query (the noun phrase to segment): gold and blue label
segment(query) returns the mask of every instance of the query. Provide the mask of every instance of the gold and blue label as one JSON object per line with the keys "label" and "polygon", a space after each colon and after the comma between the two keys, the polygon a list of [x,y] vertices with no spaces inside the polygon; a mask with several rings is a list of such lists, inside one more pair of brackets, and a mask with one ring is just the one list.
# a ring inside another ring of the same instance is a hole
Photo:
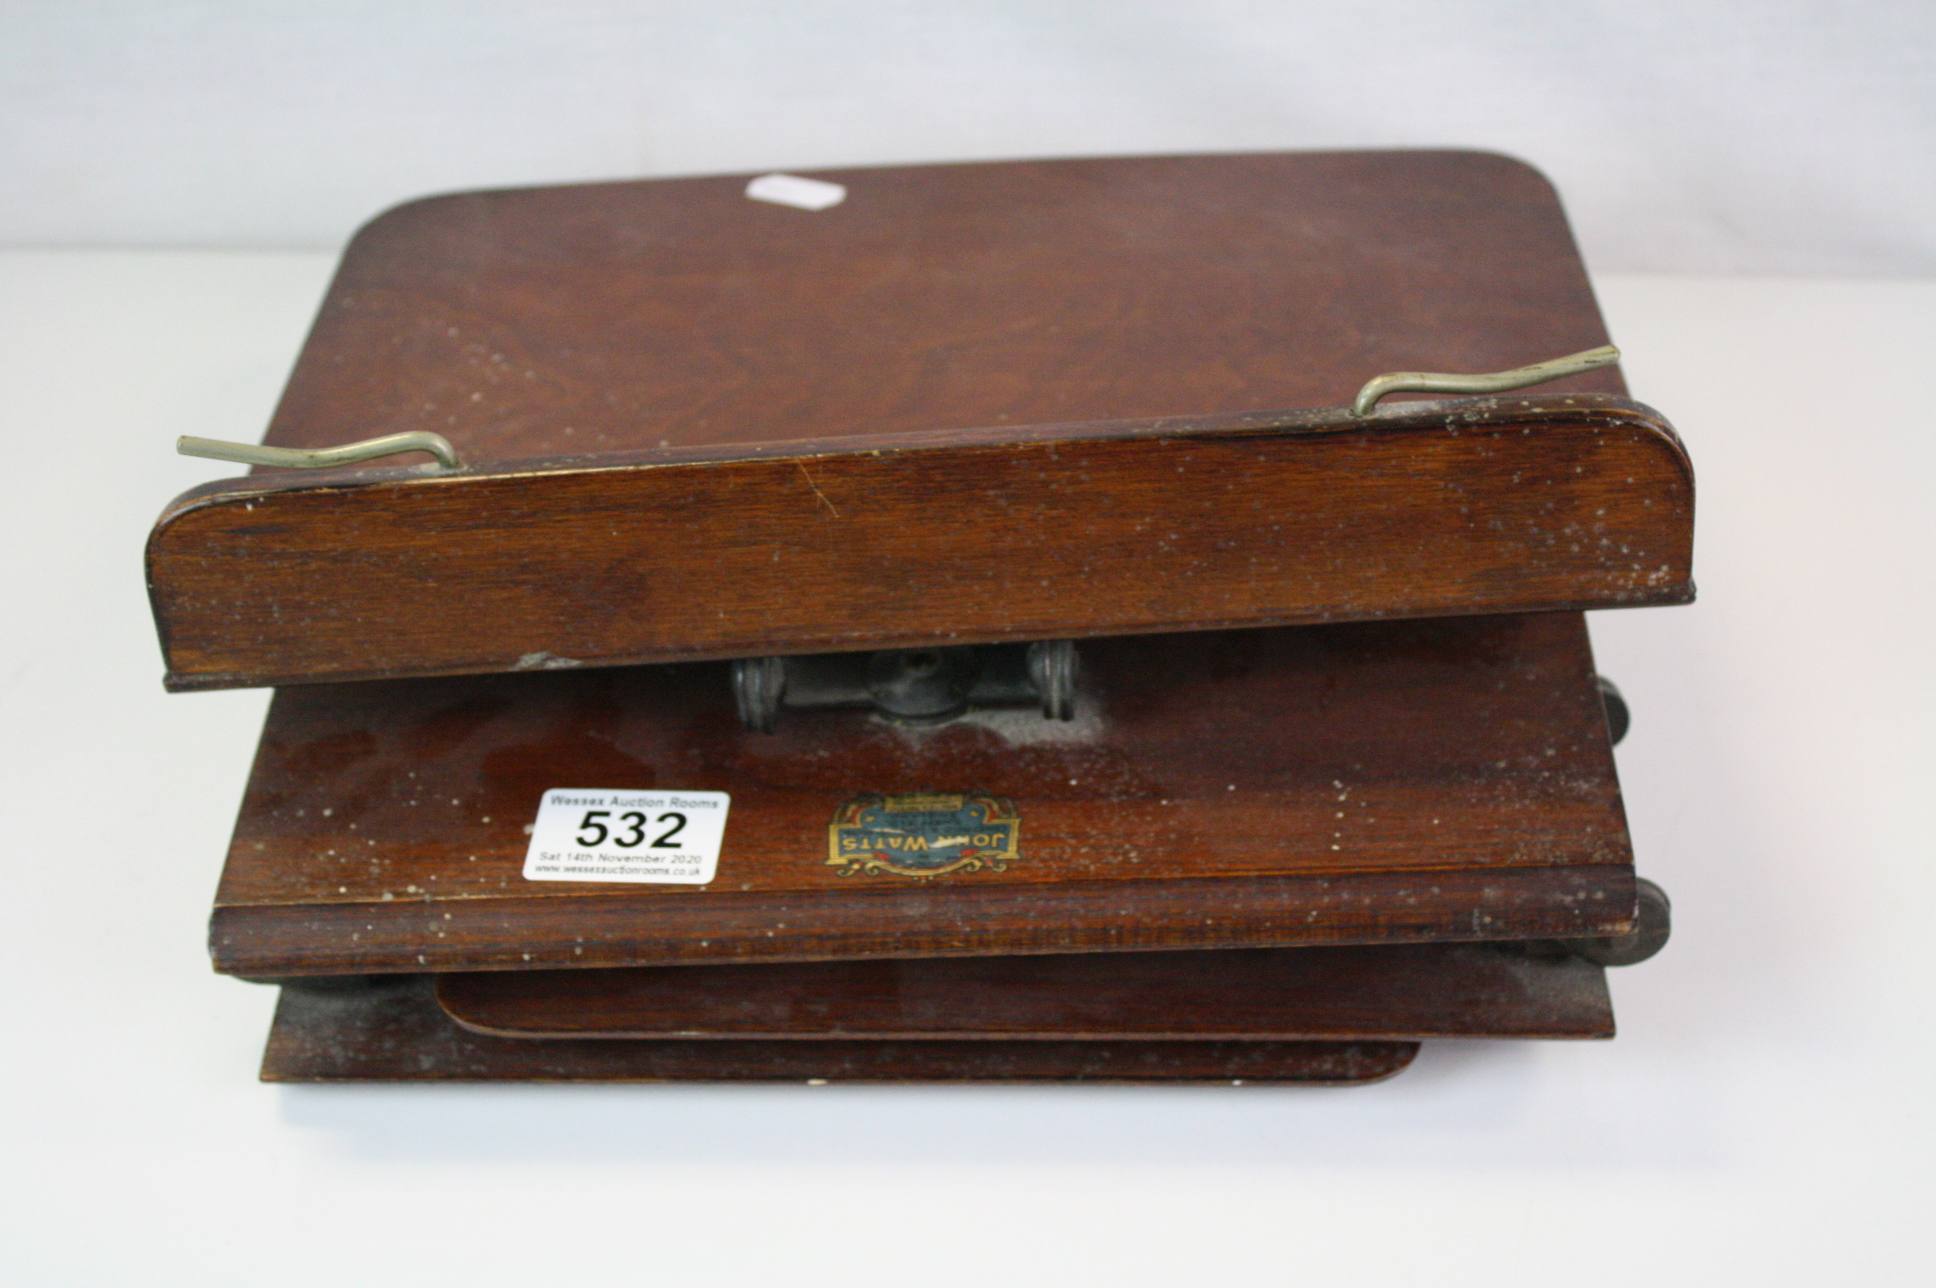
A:
{"label": "gold and blue label", "polygon": [[922,879],[978,871],[1000,872],[1019,859],[1019,813],[1012,800],[983,794],[914,793],[897,795],[861,794],[840,805],[830,826],[828,865],[841,869],[839,875],[888,874]]}

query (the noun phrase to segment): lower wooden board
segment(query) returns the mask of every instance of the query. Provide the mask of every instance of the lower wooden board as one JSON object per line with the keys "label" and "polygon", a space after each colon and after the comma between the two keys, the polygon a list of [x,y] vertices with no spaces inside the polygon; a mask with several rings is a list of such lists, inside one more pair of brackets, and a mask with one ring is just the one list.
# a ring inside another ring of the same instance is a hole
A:
{"label": "lower wooden board", "polygon": [[[1063,724],[1015,709],[919,728],[852,711],[789,712],[772,735],[740,728],[723,664],[285,688],[273,702],[217,896],[209,942],[218,971],[258,977],[1153,950],[1585,937],[1626,933],[1635,911],[1632,853],[1584,622],[1577,612],[1104,639],[1082,643],[1076,719]],[[539,799],[551,788],[728,792],[732,800],[716,877],[705,887],[527,879],[522,868]],[[972,793],[1004,800],[1019,823],[1017,853],[975,868],[913,875],[846,862],[833,839],[855,801],[893,793]]]}
{"label": "lower wooden board", "polygon": [[1392,1076],[1412,1062],[1418,1045],[1410,1042],[1000,1041],[712,1041],[517,1040],[472,1034],[452,1022],[437,1005],[428,977],[403,977],[364,984],[283,989],[260,1074],[268,1082],[783,1082],[1362,1083]]}
{"label": "lower wooden board", "polygon": [[477,1033],[516,1038],[801,1040],[839,1038],[882,1040],[1363,1040],[1441,1037],[1602,1038],[1613,1035],[1613,1017],[1603,967],[1571,955],[1538,952],[1517,945],[1447,944],[1379,947],[1078,955],[454,974],[436,977],[437,1001],[454,1020]]}

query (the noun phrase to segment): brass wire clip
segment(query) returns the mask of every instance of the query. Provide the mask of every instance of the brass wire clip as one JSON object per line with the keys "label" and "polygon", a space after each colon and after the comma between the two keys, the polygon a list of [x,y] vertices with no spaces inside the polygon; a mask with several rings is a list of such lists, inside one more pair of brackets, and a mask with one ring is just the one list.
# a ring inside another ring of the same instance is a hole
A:
{"label": "brass wire clip", "polygon": [[1608,345],[1504,371],[1468,374],[1411,371],[1379,374],[1363,385],[1352,404],[1352,415],[1360,417],[1368,415],[1380,399],[1394,392],[1423,392],[1465,394],[1485,394],[1502,392],[1536,385],[1616,363],[1621,355],[1615,346]]}
{"label": "brass wire clip", "polygon": [[251,465],[304,469],[350,464],[401,453],[426,452],[436,457],[443,468],[460,468],[461,462],[449,440],[434,432],[420,430],[401,432],[323,449],[298,449],[249,444],[191,436],[178,437],[176,446],[179,454]]}

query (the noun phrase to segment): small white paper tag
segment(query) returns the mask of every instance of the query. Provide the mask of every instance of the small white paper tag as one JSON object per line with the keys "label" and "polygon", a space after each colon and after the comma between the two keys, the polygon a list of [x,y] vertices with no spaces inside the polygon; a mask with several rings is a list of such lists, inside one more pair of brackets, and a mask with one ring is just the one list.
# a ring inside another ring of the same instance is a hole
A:
{"label": "small white paper tag", "polygon": [[700,791],[647,791],[604,789],[551,789],[543,795],[522,871],[527,880],[705,885],[715,878],[730,799],[728,793]]}
{"label": "small white paper tag", "polygon": [[848,192],[843,185],[826,181],[780,173],[759,176],[748,183],[745,194],[750,199],[814,211],[824,210],[842,202]]}

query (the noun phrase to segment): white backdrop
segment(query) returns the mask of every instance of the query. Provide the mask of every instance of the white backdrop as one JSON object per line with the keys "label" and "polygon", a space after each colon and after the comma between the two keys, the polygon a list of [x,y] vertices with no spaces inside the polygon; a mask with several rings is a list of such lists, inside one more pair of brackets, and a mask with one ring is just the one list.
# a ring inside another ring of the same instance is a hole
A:
{"label": "white backdrop", "polygon": [[1936,9],[1931,0],[1721,3],[1608,0],[1439,4],[1003,0],[984,4],[504,1],[256,2],[0,0],[0,244],[336,247],[362,218],[402,197],[443,189],[579,179],[932,160],[1125,152],[1418,145],[1482,146],[1518,153],[1547,170],[1566,195],[1591,264],[1600,270],[1884,274],[1936,272]]}

